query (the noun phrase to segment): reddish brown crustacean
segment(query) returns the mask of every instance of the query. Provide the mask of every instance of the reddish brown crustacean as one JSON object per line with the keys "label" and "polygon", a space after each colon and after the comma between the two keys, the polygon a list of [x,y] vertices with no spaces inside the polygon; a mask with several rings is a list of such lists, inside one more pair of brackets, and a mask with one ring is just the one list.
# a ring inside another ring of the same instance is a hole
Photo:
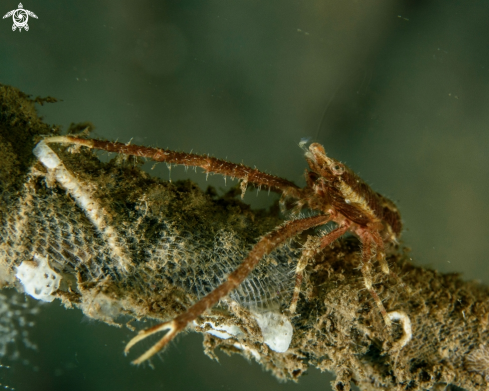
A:
{"label": "reddish brown crustacean", "polygon": [[149,158],[155,161],[203,168],[208,173],[214,173],[241,179],[241,188],[244,194],[247,184],[268,188],[282,194],[282,203],[294,198],[297,211],[305,207],[316,213],[315,216],[290,220],[266,235],[259,240],[236,270],[229,275],[226,281],[184,312],[172,320],[142,331],[130,341],[126,347],[126,352],[135,344],[150,335],[168,329],[167,334],[133,363],[138,364],[148,359],[160,350],[191,322],[241,284],[246,278],[264,255],[269,253],[289,239],[308,229],[334,221],[338,226],[328,233],[307,243],[297,268],[296,286],[290,308],[291,313],[295,312],[302,279],[302,273],[310,257],[332,243],[346,233],[351,232],[359,238],[362,244],[361,267],[365,286],[374,299],[387,326],[391,326],[391,319],[399,319],[398,312],[387,312],[373,286],[370,270],[373,259],[377,259],[384,273],[389,274],[389,269],[385,256],[385,244],[398,241],[402,228],[400,214],[392,201],[375,192],[349,168],[340,162],[327,156],[321,144],[313,143],[306,149],[305,142],[301,142],[310,170],[306,170],[306,186],[302,189],[289,181],[248,167],[207,156],[120,143],[69,136],[60,136],[44,139],[45,143],[75,144],[116,153]]}

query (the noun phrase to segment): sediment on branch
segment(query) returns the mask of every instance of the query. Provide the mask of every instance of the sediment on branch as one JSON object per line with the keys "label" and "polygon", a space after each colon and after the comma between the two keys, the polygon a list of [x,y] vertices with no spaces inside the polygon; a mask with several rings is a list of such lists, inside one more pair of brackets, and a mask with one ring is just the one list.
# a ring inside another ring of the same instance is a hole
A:
{"label": "sediment on branch", "polygon": [[[283,222],[277,206],[265,211],[254,211],[239,200],[240,190],[235,189],[219,197],[212,188],[204,192],[189,181],[171,183],[152,177],[140,169],[138,159],[117,157],[104,164],[87,148],[52,147],[66,168],[103,212],[98,220],[92,220],[76,201],[37,160],[31,151],[43,136],[58,134],[60,129],[46,124],[37,116],[34,105],[46,100],[34,99],[11,87],[0,86],[0,276],[4,286],[22,287],[14,276],[16,267],[25,262],[35,262],[36,257],[43,257],[61,280],[56,296],[68,307],[78,307],[88,316],[113,325],[130,317],[169,320],[218,285],[246,255],[256,240]],[[394,328],[389,332],[363,283],[358,260],[359,244],[354,237],[343,239],[309,261],[295,315],[291,316],[287,312],[294,284],[294,271],[309,231],[267,256],[242,287],[199,319],[194,329],[204,333],[204,350],[212,357],[216,348],[255,360],[279,378],[298,381],[310,365],[337,373],[334,389],[347,390],[352,382],[364,390],[396,389],[403,390],[422,390],[451,384],[469,390],[480,390],[488,386],[489,366],[489,311],[488,288],[473,282],[465,282],[455,274],[445,274],[415,266],[402,247],[388,249],[388,263],[411,291],[401,288],[375,265],[372,269],[375,287],[387,310],[406,314],[411,323],[412,339],[402,348],[397,342],[405,337],[406,329],[401,322],[394,321]],[[274,352],[264,341],[263,329],[256,320],[268,313],[281,313],[292,326],[292,342],[285,353]],[[127,268],[121,268],[114,260],[114,253],[128,257]],[[223,329],[231,331],[225,340],[216,336],[216,330]],[[87,123],[71,127],[72,132],[82,131]]]}

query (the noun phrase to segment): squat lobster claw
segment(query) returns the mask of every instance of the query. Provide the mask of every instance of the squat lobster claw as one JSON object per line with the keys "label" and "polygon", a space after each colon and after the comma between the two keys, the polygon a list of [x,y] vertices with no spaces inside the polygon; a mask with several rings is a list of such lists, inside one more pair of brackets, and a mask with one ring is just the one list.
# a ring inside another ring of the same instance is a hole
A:
{"label": "squat lobster claw", "polygon": [[291,238],[308,229],[322,225],[332,221],[339,225],[334,230],[313,241],[312,245],[306,246],[297,268],[296,284],[290,308],[291,313],[295,312],[302,279],[302,272],[311,256],[332,243],[347,232],[351,232],[359,238],[362,244],[361,267],[365,286],[370,293],[380,311],[386,325],[390,328],[392,316],[388,313],[374,288],[370,271],[373,258],[377,259],[383,272],[399,280],[397,276],[390,271],[385,258],[385,243],[398,241],[402,228],[400,214],[393,202],[372,190],[366,183],[344,164],[327,156],[321,144],[313,143],[307,149],[304,142],[300,142],[310,169],[306,171],[306,186],[302,189],[289,181],[240,164],[236,164],[211,157],[187,153],[70,136],[58,136],[45,139],[45,143],[75,144],[117,153],[149,158],[155,161],[201,167],[208,173],[214,173],[241,179],[243,193],[248,183],[266,187],[283,195],[282,200],[295,198],[298,208],[306,207],[318,213],[316,216],[289,221],[261,238],[238,267],[228,276],[227,280],[184,312],[172,320],[142,331],[128,343],[125,349],[126,353],[138,342],[157,332],[168,330],[167,334],[149,350],[132,363],[139,364],[145,361],[162,349],[181,331],[190,323],[241,284],[264,256]]}

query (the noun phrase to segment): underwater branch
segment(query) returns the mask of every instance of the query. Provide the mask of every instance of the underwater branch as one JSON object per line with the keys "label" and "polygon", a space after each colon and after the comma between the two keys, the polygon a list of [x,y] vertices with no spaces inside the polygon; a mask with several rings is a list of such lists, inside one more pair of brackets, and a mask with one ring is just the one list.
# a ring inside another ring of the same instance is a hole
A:
{"label": "underwater branch", "polygon": [[[32,153],[35,145],[45,136],[57,134],[58,130],[42,122],[34,108],[35,101],[12,87],[0,86],[0,266],[3,284],[23,288],[14,275],[19,267],[27,262],[35,269],[40,258],[59,279],[50,294],[62,300],[67,307],[76,306],[89,316],[109,324],[118,324],[122,316],[140,319],[151,318],[166,321],[176,316],[208,293],[236,267],[259,238],[282,222],[278,207],[265,211],[253,211],[239,199],[239,188],[219,197],[212,189],[204,192],[190,182],[169,183],[150,176],[139,168],[137,158],[116,159],[104,164],[87,148],[52,147],[59,161],[77,184],[78,193],[95,214],[90,215],[80,203]],[[290,241],[263,259],[244,284],[216,307],[204,313],[192,327],[204,334],[204,350],[212,357],[216,348],[255,360],[279,378],[299,381],[310,365],[336,373],[335,390],[348,390],[352,382],[364,390],[396,389],[421,390],[452,384],[467,390],[477,390],[488,386],[489,289],[474,282],[466,282],[454,274],[446,274],[413,265],[408,253],[394,245],[388,249],[387,260],[391,269],[409,289],[400,288],[398,281],[372,268],[374,285],[393,321],[392,331],[387,330],[375,303],[364,286],[359,268],[359,244],[356,238],[347,238],[315,255],[306,268],[301,292],[294,314],[287,312],[294,284],[293,272],[308,234],[294,241]],[[280,333],[290,333],[290,344],[279,349],[272,341],[281,326]],[[81,124],[73,132],[83,129]]]}

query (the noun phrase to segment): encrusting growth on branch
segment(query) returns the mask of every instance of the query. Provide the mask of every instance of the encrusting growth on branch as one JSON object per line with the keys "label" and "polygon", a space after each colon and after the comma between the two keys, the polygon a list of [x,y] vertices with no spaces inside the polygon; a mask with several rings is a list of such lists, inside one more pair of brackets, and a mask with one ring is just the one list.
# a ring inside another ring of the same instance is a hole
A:
{"label": "encrusting growth on branch", "polygon": [[[426,390],[451,384],[472,391],[488,388],[489,289],[474,282],[466,282],[454,274],[445,274],[412,265],[409,254],[397,244],[401,229],[400,215],[392,202],[364,186],[364,182],[338,161],[328,157],[320,145],[312,144],[305,151],[310,170],[303,190],[287,181],[260,173],[226,174],[255,185],[272,186],[279,193],[286,192],[288,207],[293,201],[311,211],[308,217],[283,222],[276,206],[267,211],[253,211],[236,197],[241,190],[235,189],[220,197],[211,189],[204,193],[189,181],[171,183],[149,176],[131,162],[116,160],[103,164],[88,148],[74,148],[56,143],[48,145],[58,160],[44,161],[31,152],[43,138],[47,143],[58,137],[58,130],[41,122],[34,109],[35,101],[15,89],[0,85],[0,272],[3,285],[26,289],[13,275],[24,262],[35,268],[34,259],[45,259],[45,267],[61,278],[50,298],[60,298],[67,307],[79,307],[86,315],[112,325],[132,319],[155,319],[162,324],[138,334],[129,347],[147,335],[169,329],[164,339],[185,327],[191,318],[198,317],[187,326],[205,334],[204,349],[211,358],[216,349],[253,359],[280,379],[297,381],[312,366],[337,373],[334,390],[349,390],[352,383],[364,390]],[[336,224],[325,236],[318,227],[329,219]],[[71,127],[70,132],[79,132],[88,124]],[[211,161],[214,173],[219,159]],[[345,233],[354,234],[336,241]]]}
{"label": "encrusting growth on branch", "polygon": [[252,249],[245,260],[228,276],[227,280],[202,299],[171,321],[153,327],[147,330],[143,330],[134,338],[127,345],[125,350],[126,354],[134,344],[151,335],[159,331],[170,330],[165,336],[150,349],[132,363],[138,364],[146,360],[162,349],[170,341],[191,322],[208,309],[214,306],[218,301],[226,296],[233,290],[237,288],[248,276],[265,254],[269,253],[284,242],[289,238],[305,230],[325,223],[329,220],[329,216],[316,216],[310,218],[292,221],[286,223],[281,227],[263,237]]}

